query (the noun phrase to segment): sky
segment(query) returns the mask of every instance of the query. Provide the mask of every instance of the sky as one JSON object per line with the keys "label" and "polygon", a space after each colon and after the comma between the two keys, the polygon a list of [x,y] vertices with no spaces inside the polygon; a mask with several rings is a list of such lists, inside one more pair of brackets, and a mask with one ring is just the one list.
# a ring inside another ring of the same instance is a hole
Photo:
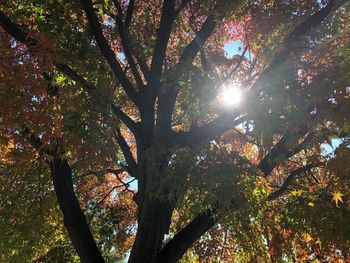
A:
{"label": "sky", "polygon": [[[232,58],[234,55],[238,54],[242,54],[242,53],[244,49],[243,43],[239,40],[235,41],[231,41],[225,44],[224,47],[225,52],[226,50],[226,55],[228,58]],[[250,60],[252,60],[254,56],[253,55],[253,54],[248,51],[247,51],[245,55],[246,58]]]}
{"label": "sky", "polygon": [[236,54],[240,54],[243,50],[244,49],[243,44],[242,42],[238,40],[239,41],[233,41],[229,42],[224,45],[224,48],[227,54],[227,57],[231,58],[232,56]]}

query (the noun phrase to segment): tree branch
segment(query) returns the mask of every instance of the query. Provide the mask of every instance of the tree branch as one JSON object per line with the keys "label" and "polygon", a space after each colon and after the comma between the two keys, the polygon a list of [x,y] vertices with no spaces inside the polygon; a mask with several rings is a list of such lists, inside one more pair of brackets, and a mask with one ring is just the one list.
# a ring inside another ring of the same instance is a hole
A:
{"label": "tree branch", "polygon": [[[166,51],[170,35],[172,29],[173,23],[176,17],[175,10],[175,0],[164,0],[161,18],[160,25],[158,29],[157,38],[154,51],[152,58],[150,73],[154,85],[158,86],[160,79],[161,72],[164,61],[166,55]],[[153,90],[158,90],[158,87],[153,86]]]}
{"label": "tree branch", "polygon": [[158,258],[158,262],[167,263],[178,262],[184,254],[194,243],[197,240],[210,229],[215,225],[215,221],[212,212],[208,211],[198,215],[195,219],[175,235],[163,248],[160,252]]}
{"label": "tree branch", "polygon": [[297,142],[306,135],[309,130],[305,127],[303,127],[293,132],[288,132],[281,138],[279,142],[275,144],[268,154],[266,154],[264,158],[260,161],[258,167],[266,176],[270,174],[275,167],[280,163],[286,160],[301,151],[305,145],[309,142],[312,135],[308,136],[300,143]]}
{"label": "tree branch", "polygon": [[225,76],[221,83],[218,85],[219,87],[226,83],[226,81],[230,79],[236,71],[241,65],[243,61],[245,54],[248,49],[248,44],[244,49],[241,55],[239,60],[236,65],[227,75],[228,76]]}
{"label": "tree branch", "polygon": [[119,170],[108,169],[109,172],[114,174],[119,182],[120,182],[122,186],[124,186],[127,191],[133,194],[135,194],[134,191],[130,190],[129,188],[129,184],[135,181],[137,179],[135,178],[125,183],[121,178],[120,179],[119,173],[124,170],[126,169],[117,169]]}
{"label": "tree branch", "polygon": [[54,63],[54,64],[59,71],[60,71],[82,86],[88,94],[93,96],[96,95],[101,95],[94,86],[89,83],[80,75],[76,72],[70,67],[66,64],[55,62]]}
{"label": "tree branch", "polygon": [[137,164],[135,160],[132,155],[131,151],[125,139],[122,135],[119,127],[115,127],[115,137],[119,146],[120,147],[122,151],[129,168],[128,171],[132,176],[136,178],[137,176]]}
{"label": "tree branch", "polygon": [[[19,28],[19,26],[12,22],[5,14],[0,11],[0,24],[8,34],[15,38],[18,41],[23,43],[27,45],[30,52],[40,49],[40,44],[38,40],[29,36],[27,32]],[[54,64],[58,70],[65,74],[73,80],[81,85],[90,95],[94,95],[98,94],[96,87],[88,83],[85,79],[66,64],[55,61],[54,60]]]}
{"label": "tree branch", "polygon": [[293,42],[297,41],[300,37],[304,35],[314,28],[321,24],[322,21],[336,8],[337,8],[346,2],[348,0],[331,0],[328,4],[317,12],[316,12],[310,16],[292,31],[286,39],[285,42],[287,46],[290,46]]}
{"label": "tree branch", "polygon": [[140,101],[138,94],[125,74],[116,58],[114,53],[111,49],[107,42],[106,38],[104,37],[100,22],[98,20],[94,10],[93,5],[91,0],[81,0],[84,9],[91,28],[91,30],[100,49],[105,58],[118,79],[124,90],[132,101],[139,107],[141,102]]}
{"label": "tree branch", "polygon": [[40,138],[34,135],[32,131],[27,127],[23,128],[20,133],[22,134],[25,139],[29,142],[32,147],[40,153],[44,153],[52,156],[55,152],[47,147],[45,147]]}
{"label": "tree branch", "polygon": [[181,11],[182,11],[185,6],[186,8],[186,6],[189,2],[189,0],[182,0],[180,5],[179,6],[175,11],[175,16],[178,16]]}
{"label": "tree branch", "polygon": [[14,23],[1,11],[0,12],[0,24],[3,29],[10,35],[20,42],[27,44],[29,48],[30,49],[37,45],[37,40],[29,36],[26,32],[22,30]]}
{"label": "tree branch", "polygon": [[272,61],[268,67],[261,73],[259,78],[254,84],[249,93],[257,92],[264,86],[260,87],[259,86],[265,79],[269,72],[273,70],[282,64],[288,57],[293,50],[294,52],[297,46],[296,42],[300,40],[300,38],[306,34],[312,29],[320,25],[328,16],[333,10],[344,4],[348,0],[331,0],[327,5],[307,18],[298,26],[285,38],[284,45],[280,52],[277,53]]}
{"label": "tree branch", "polygon": [[134,135],[137,138],[135,139],[140,139],[140,131],[138,123],[137,123],[134,121],[117,106],[114,104],[112,104],[112,110],[116,117],[120,119],[130,130]]}
{"label": "tree branch", "polygon": [[[198,239],[215,225],[216,221],[213,215],[212,210],[208,210],[203,213],[199,214],[194,220],[176,234],[162,249],[159,254],[159,258],[158,262],[167,262],[165,263],[177,262],[183,255]],[[292,172],[286,179],[279,189],[268,196],[268,200],[273,200],[277,198],[283,194],[288,187],[299,174],[309,171],[312,168],[318,165],[320,163],[311,163],[300,168]]]}
{"label": "tree branch", "polygon": [[[223,19],[224,15],[222,14],[218,16],[213,13],[207,17],[201,28],[197,33],[195,37],[185,48],[183,52],[180,57],[178,64],[176,66],[175,71],[176,72],[172,75],[176,77],[170,81],[174,83],[173,87],[163,93],[159,99],[159,103],[157,124],[168,129],[170,128],[171,122],[167,121],[167,123],[162,123],[162,120],[171,120],[173,111],[177,98],[179,92],[179,88],[177,85],[180,76],[185,67],[192,63],[200,49],[211,35],[215,28],[217,24],[217,22]],[[214,12],[218,11],[219,4],[214,7]]]}
{"label": "tree branch", "polygon": [[120,37],[121,43],[126,57],[128,61],[132,72],[138,87],[139,87],[140,90],[144,85],[134,60],[131,48],[125,28],[122,18],[123,17],[123,13],[122,9],[118,0],[113,0],[114,5],[115,5],[118,12],[117,18],[116,19],[116,23]]}
{"label": "tree branch", "polygon": [[72,178],[72,171],[66,159],[56,157],[47,161],[51,171],[51,175],[57,199],[59,205],[64,217],[64,224],[67,229],[70,238],[80,258],[81,262],[90,262],[103,263],[105,262],[90,230],[84,214],[81,208],[74,190],[74,186]]}
{"label": "tree branch", "polygon": [[[0,11],[0,24],[6,32],[18,41],[23,43],[28,46],[30,52],[40,49],[40,44],[38,40],[28,35],[28,33],[23,30],[19,28],[19,26],[12,22],[5,14]],[[75,81],[82,85],[83,88],[91,95],[95,95],[97,92],[96,88],[90,84],[81,76],[77,73],[70,67],[66,64],[55,61],[54,63],[55,67]]]}
{"label": "tree branch", "polygon": [[94,217],[97,210],[97,207],[101,205],[112,192],[116,189],[122,187],[124,187],[129,191],[133,193],[132,191],[128,189],[128,185],[137,179],[133,179],[126,183],[122,182],[119,178],[120,177],[117,177],[118,179],[121,183],[121,185],[119,185],[112,187],[110,191],[108,191],[102,199],[97,203],[95,205],[92,210],[90,217],[89,221],[88,219],[88,224],[89,226],[93,218]]}
{"label": "tree branch", "polygon": [[129,28],[130,25],[132,20],[134,9],[135,4],[135,0],[130,0],[129,3],[126,14],[125,23],[124,22],[126,30],[128,28]]}
{"label": "tree branch", "polygon": [[[5,14],[0,11],[0,25],[4,28],[6,32],[17,40],[27,45],[30,50],[40,49],[40,43],[36,39],[29,36],[26,32],[22,30],[8,18]],[[92,96],[97,95],[101,95],[96,88],[85,80],[82,76],[75,72],[72,68],[67,65],[63,63],[57,62],[53,62],[56,68],[78,83]],[[115,105],[112,103],[111,105],[113,113],[134,133],[135,137],[139,136],[139,130],[137,125],[134,121]],[[40,139],[33,135],[27,127],[22,132],[27,139],[36,150],[52,155],[53,151],[48,149],[44,149]],[[125,146],[128,147],[124,139],[125,145],[121,139],[118,139],[124,147],[124,151],[127,152]],[[131,165],[129,169],[135,169],[135,166]],[[129,156],[125,158],[130,160]]]}
{"label": "tree branch", "polygon": [[288,187],[294,180],[297,176],[308,171],[312,168],[316,167],[319,163],[311,163],[306,165],[291,172],[280,187],[279,188],[279,189],[269,194],[268,199],[271,200],[277,199],[279,197],[286,191]]}
{"label": "tree branch", "polygon": [[178,132],[174,134],[173,139],[170,146],[180,147],[184,147],[188,146],[195,145],[202,142],[202,141],[214,139],[219,136],[220,136],[226,131],[233,128],[241,123],[246,120],[246,116],[240,117],[240,112],[238,108],[234,109],[236,110],[230,112],[226,112],[222,114],[212,121],[200,127],[197,127],[187,132]]}
{"label": "tree branch", "polygon": [[[258,92],[257,88],[264,79],[267,74],[273,69],[282,64],[289,55],[291,51],[295,50],[295,42],[298,40],[312,29],[320,25],[328,16],[332,11],[340,6],[347,1],[341,0],[332,0],[324,7],[309,17],[292,31],[285,40],[285,46],[283,50],[277,54],[272,62],[269,67],[264,70],[258,80],[254,84],[249,93],[251,97],[251,93]],[[291,143],[289,140],[296,135],[296,138],[293,139],[294,143],[304,136],[308,131],[302,129],[293,134],[287,133],[264,158],[260,163],[258,167],[267,175],[276,167],[277,163],[276,158],[281,156],[283,160],[285,160],[303,149],[300,144],[293,149],[287,145]],[[278,161],[280,164],[281,160]]]}

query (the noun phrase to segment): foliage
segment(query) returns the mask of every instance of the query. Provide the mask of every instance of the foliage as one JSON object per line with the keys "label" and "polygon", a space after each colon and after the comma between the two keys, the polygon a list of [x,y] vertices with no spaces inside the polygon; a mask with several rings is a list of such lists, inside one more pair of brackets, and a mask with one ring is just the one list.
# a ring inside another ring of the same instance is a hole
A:
{"label": "foliage", "polygon": [[[0,222],[0,262],[77,262],[85,252],[80,251],[72,230],[69,211],[64,207],[58,181],[63,180],[66,187],[74,189],[70,205],[77,195],[80,206],[74,212],[84,211],[85,216],[80,223],[87,226],[106,262],[117,262],[130,253],[130,262],[156,262],[165,258],[171,262],[182,256],[181,262],[326,262],[348,262],[350,255],[350,198],[349,194],[350,144],[350,40],[349,2],[340,0],[320,1],[230,1],[226,0],[188,1],[106,1],[17,0],[1,2],[0,7]],[[240,89],[243,99],[237,106],[223,105],[219,94],[234,85]],[[233,41],[242,45],[233,57],[227,57],[224,45]],[[53,165],[57,159],[66,161],[68,168],[59,170]],[[177,244],[177,237],[187,246],[183,252]],[[196,231],[184,234],[192,226],[196,227],[196,219],[200,223]]]}

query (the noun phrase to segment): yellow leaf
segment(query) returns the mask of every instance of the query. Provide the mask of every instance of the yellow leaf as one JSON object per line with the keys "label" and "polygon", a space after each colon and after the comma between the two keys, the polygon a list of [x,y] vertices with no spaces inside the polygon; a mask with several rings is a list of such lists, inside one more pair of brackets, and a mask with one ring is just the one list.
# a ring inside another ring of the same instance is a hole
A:
{"label": "yellow leaf", "polygon": [[308,205],[308,206],[313,207],[314,207],[314,203],[313,202],[309,202]]}
{"label": "yellow leaf", "polygon": [[320,250],[321,249],[322,243],[320,239],[318,238],[315,243],[315,244],[319,245]]}
{"label": "yellow leaf", "polygon": [[301,196],[302,194],[302,190],[294,190],[290,193],[294,196]]}
{"label": "yellow leaf", "polygon": [[335,202],[337,207],[338,207],[338,202],[340,202],[338,201],[343,202],[342,198],[343,194],[338,191],[334,191],[336,192],[333,192],[332,203],[333,201]]}
{"label": "yellow leaf", "polygon": [[313,239],[308,233],[304,233],[303,236],[305,241],[307,242],[311,242]]}

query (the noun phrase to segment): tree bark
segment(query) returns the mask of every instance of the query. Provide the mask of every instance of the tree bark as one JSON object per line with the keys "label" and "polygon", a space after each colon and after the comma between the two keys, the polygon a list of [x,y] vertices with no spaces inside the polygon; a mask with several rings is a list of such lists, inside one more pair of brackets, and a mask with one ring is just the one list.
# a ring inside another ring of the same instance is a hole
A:
{"label": "tree bark", "polygon": [[173,209],[173,206],[166,201],[162,201],[158,199],[154,199],[148,198],[143,205],[142,213],[139,217],[138,224],[138,228],[136,237],[129,260],[129,263],[140,263],[157,262],[157,257],[160,250],[162,246],[162,242],[164,238],[164,234],[168,233],[171,221],[171,217]]}
{"label": "tree bark", "polygon": [[86,263],[103,263],[104,260],[96,244],[85,217],[82,211],[74,191],[71,170],[67,161],[61,158],[55,158],[49,161],[49,164],[54,187],[59,205],[64,217],[64,223],[74,247],[79,255],[81,262]]}

